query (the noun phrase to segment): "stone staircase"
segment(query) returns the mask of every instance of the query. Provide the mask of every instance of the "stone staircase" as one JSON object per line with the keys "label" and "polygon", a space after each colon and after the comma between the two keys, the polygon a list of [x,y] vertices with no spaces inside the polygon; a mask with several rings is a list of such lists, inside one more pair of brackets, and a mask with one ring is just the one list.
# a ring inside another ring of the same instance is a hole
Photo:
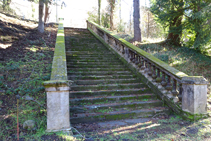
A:
{"label": "stone staircase", "polygon": [[65,31],[65,37],[66,51],[67,63],[68,79],[74,81],[71,87],[70,94],[70,119],[71,123],[83,123],[101,121],[115,120],[133,118],[147,117],[151,117],[161,112],[169,112],[169,109],[167,107],[163,106],[163,102],[156,97],[147,86],[147,85],[142,82],[139,77],[135,74],[126,66],[106,47],[99,41],[87,30],[78,29],[74,29],[67,28]]}

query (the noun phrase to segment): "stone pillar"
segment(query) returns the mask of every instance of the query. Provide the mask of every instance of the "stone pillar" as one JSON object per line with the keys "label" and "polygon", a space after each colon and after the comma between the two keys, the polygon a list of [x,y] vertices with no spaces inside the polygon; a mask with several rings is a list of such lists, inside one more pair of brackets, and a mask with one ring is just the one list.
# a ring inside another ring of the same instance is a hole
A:
{"label": "stone pillar", "polygon": [[45,81],[43,85],[44,85],[47,95],[47,132],[68,131],[69,129],[70,131],[70,126],[69,107],[69,93],[71,82],[66,80],[56,80],[54,81]]}
{"label": "stone pillar", "polygon": [[182,80],[182,110],[188,112],[192,114],[206,114],[207,112],[207,86],[208,82],[205,78],[201,77],[196,77],[192,76],[194,77],[183,77]]}

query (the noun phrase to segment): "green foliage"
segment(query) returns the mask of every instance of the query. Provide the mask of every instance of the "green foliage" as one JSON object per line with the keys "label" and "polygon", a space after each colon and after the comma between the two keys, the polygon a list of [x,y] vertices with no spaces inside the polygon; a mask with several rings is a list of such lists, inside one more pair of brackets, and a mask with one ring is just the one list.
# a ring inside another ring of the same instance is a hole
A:
{"label": "green foliage", "polygon": [[122,19],[121,22],[118,23],[117,27],[117,31],[120,32],[124,32],[125,31],[125,27],[126,23],[123,23]]}
{"label": "green foliage", "polygon": [[[101,25],[106,28],[109,28],[110,26],[110,22],[109,24],[110,19],[109,14],[107,12],[103,11],[101,13]],[[88,11],[88,17],[89,15],[88,20],[90,21],[94,21],[92,22],[98,23],[98,22],[97,7],[96,9],[94,6],[92,11]]]}
{"label": "green foliage", "polygon": [[96,23],[98,23],[97,9],[98,8],[93,7],[93,10],[92,11],[88,11],[88,13],[87,13],[89,17],[88,16],[88,20],[92,21]]}
{"label": "green foliage", "polygon": [[210,37],[211,31],[211,23],[210,25],[211,17],[211,1],[203,0],[196,1],[194,0],[183,1],[181,0],[153,0],[152,3],[151,11],[155,14],[156,18],[157,21],[162,24],[164,28],[168,27],[169,31],[168,40],[169,38],[170,42],[176,45],[180,45],[181,41],[185,46],[192,48],[193,48],[203,53],[209,52],[207,51],[211,49],[211,35]]}
{"label": "green foliage", "polygon": [[106,28],[110,28],[110,23],[109,20],[110,22],[109,14],[105,12],[102,12],[101,17],[101,25]]}

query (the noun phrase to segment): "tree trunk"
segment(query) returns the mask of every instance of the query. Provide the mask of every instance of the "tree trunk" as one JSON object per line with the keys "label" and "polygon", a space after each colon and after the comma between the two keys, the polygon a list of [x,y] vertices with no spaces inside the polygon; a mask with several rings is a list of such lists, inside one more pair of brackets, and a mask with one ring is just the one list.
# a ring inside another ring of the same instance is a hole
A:
{"label": "tree trunk", "polygon": [[140,15],[139,4],[139,0],[133,0],[134,10],[134,37],[133,41],[136,41],[141,42],[141,36],[140,21]]}
{"label": "tree trunk", "polygon": [[101,25],[101,12],[100,14],[101,6],[101,0],[98,0],[98,24]]}
{"label": "tree trunk", "polygon": [[50,13],[49,14],[49,9],[48,2],[46,2],[45,5],[45,13],[44,22],[45,24],[48,18]]}
{"label": "tree trunk", "polygon": [[120,26],[122,21],[121,18],[122,20],[121,15],[121,0],[119,0],[119,12],[120,24]]}
{"label": "tree trunk", "polygon": [[169,31],[170,31],[167,38],[167,39],[169,43],[177,46],[181,46],[180,39],[181,41],[182,29],[179,31],[177,32],[179,33],[172,33],[171,30],[174,30],[174,28],[179,28],[177,27],[181,26],[182,22],[182,17],[180,16],[176,16],[178,17],[175,17],[172,24],[170,24]]}
{"label": "tree trunk", "polygon": [[44,4],[43,0],[39,0],[39,17],[38,30],[41,34],[42,33],[44,32],[44,28],[43,15]]}
{"label": "tree trunk", "polygon": [[114,8],[115,0],[111,0],[110,4],[111,8],[110,15],[110,30],[114,30],[113,19]]}

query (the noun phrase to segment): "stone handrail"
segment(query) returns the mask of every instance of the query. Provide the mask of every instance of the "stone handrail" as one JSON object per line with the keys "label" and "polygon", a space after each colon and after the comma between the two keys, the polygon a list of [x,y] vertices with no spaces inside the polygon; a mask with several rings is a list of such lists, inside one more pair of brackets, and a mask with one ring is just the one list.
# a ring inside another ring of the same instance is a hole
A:
{"label": "stone handrail", "polygon": [[166,104],[176,112],[184,117],[191,119],[194,119],[202,117],[206,115],[207,93],[207,87],[208,81],[201,76],[190,76],[170,66],[164,62],[155,57],[123,39],[115,35],[111,32],[93,22],[87,21],[87,26],[88,30],[94,34],[99,40],[110,47],[114,51],[122,58],[123,58],[137,70],[141,75],[145,77],[144,81],[148,81],[149,85],[154,91],[156,93],[166,102]]}
{"label": "stone handrail", "polygon": [[45,81],[43,84],[45,88],[47,95],[47,132],[52,132],[66,130],[70,130],[69,106],[69,92],[71,81],[70,82],[67,78],[67,74],[66,57],[65,47],[64,28],[62,23],[60,23],[58,29],[56,43],[55,47],[53,60],[52,65],[51,78],[49,81]]}

